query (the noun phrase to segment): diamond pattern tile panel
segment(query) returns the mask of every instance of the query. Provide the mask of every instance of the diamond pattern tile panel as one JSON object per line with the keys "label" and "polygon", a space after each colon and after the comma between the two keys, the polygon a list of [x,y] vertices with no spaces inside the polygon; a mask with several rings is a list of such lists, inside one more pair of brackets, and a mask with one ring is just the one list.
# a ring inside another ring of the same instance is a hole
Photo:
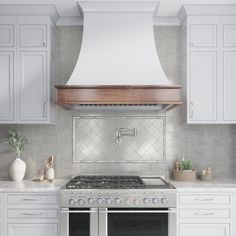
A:
{"label": "diamond pattern tile panel", "polygon": [[[73,161],[76,162],[165,162],[165,117],[124,117],[126,116],[118,117],[100,117],[102,116],[94,117],[83,116],[81,117],[73,117]],[[117,145],[116,128],[137,128],[137,137],[129,136],[122,137],[123,140],[120,146]]]}

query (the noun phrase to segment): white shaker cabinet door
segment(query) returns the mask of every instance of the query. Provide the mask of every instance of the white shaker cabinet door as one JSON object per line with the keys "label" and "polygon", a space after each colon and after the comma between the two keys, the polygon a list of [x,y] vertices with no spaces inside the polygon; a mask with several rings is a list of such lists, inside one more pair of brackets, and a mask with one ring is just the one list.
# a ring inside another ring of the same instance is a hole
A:
{"label": "white shaker cabinet door", "polygon": [[20,47],[46,47],[47,45],[47,25],[30,25],[32,24],[27,25],[21,24],[19,28],[20,28]]}
{"label": "white shaker cabinet door", "polygon": [[203,224],[197,223],[194,224],[188,223],[184,224],[180,224],[180,231],[179,236],[230,236],[229,231],[229,224],[222,224],[212,223],[214,224],[207,223]]}
{"label": "white shaker cabinet door", "polygon": [[200,25],[194,24],[190,26],[190,47],[216,47],[217,45],[217,25]]}
{"label": "white shaker cabinet door", "polygon": [[217,52],[207,52],[195,51],[190,53],[190,63],[189,78],[190,78],[188,86],[189,95],[188,114],[188,120],[190,124],[193,120],[193,123],[201,123],[213,122],[217,120]]}
{"label": "white shaker cabinet door", "polygon": [[14,24],[0,24],[0,47],[13,47],[14,45]]}
{"label": "white shaker cabinet door", "polygon": [[0,79],[0,122],[6,121],[13,121],[14,119],[14,110],[13,103],[14,105],[13,97],[14,93],[13,80],[14,73],[13,75],[14,52],[0,52],[0,70],[1,74]]}
{"label": "white shaker cabinet door", "polygon": [[223,77],[222,75],[223,81],[222,80],[223,85],[223,122],[231,122],[235,123],[236,119],[236,51],[232,52],[223,52]]}
{"label": "white shaker cabinet door", "polygon": [[7,231],[8,229],[7,236],[57,236],[57,224],[42,224],[44,223],[38,224],[33,224],[29,223],[27,224],[23,224],[19,223],[21,224],[8,224]]}
{"label": "white shaker cabinet door", "polygon": [[20,52],[20,107],[19,105],[20,112],[20,116],[19,118],[21,122],[28,121],[42,121],[46,120],[47,112],[47,97],[46,93],[47,85],[46,86],[47,77],[46,79],[47,73],[46,68],[47,60],[47,56],[46,52]]}

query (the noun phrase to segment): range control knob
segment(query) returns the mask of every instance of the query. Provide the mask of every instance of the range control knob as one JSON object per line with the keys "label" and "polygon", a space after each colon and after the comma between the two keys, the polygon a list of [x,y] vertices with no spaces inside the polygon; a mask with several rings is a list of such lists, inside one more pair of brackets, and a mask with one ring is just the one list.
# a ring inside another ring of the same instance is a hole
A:
{"label": "range control knob", "polygon": [[148,198],[144,198],[143,200],[144,204],[148,205],[149,203],[150,205],[150,199]]}
{"label": "range control knob", "polygon": [[121,198],[115,198],[115,202],[116,204],[120,204],[121,202]]}
{"label": "range control knob", "polygon": [[129,198],[125,200],[126,205],[131,205],[131,200]]}
{"label": "range control knob", "polygon": [[112,202],[112,198],[106,198],[106,202],[107,204],[111,204]]}
{"label": "range control knob", "polygon": [[167,204],[168,203],[168,199],[166,198],[162,198],[161,201],[162,204]]}
{"label": "range control knob", "polygon": [[102,204],[104,200],[102,199],[104,198],[97,198],[97,202],[98,204]]}
{"label": "range control knob", "polygon": [[134,205],[139,205],[140,202],[139,199],[135,199],[134,201]]}
{"label": "range control knob", "polygon": [[76,204],[76,200],[73,198],[69,200],[69,205],[73,205],[72,206]]}
{"label": "range control knob", "polygon": [[85,200],[83,199],[78,199],[78,204],[81,206],[85,204]]}
{"label": "range control knob", "polygon": [[89,204],[94,204],[95,200],[94,198],[89,198],[88,201]]}
{"label": "range control knob", "polygon": [[152,201],[152,203],[156,205],[159,204],[159,199],[157,198],[153,198]]}

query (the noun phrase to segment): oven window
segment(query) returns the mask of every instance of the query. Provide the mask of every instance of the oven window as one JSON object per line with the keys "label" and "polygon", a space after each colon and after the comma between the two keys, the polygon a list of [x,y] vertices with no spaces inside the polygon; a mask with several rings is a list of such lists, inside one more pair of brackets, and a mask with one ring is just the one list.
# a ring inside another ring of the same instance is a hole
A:
{"label": "oven window", "polygon": [[168,214],[166,213],[109,213],[108,216],[108,236],[168,236]]}
{"label": "oven window", "polygon": [[[69,216],[69,235],[72,236],[90,236],[90,225],[89,227],[90,221],[90,214],[88,213],[70,213]],[[83,210],[87,210],[89,209],[85,209]],[[70,210],[72,210],[71,208]]]}

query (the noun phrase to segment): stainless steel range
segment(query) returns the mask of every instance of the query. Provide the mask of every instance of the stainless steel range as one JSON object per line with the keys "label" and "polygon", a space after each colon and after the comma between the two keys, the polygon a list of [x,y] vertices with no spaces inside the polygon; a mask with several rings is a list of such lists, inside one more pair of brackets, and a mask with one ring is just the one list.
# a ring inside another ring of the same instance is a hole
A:
{"label": "stainless steel range", "polygon": [[61,236],[143,236],[171,236],[175,235],[175,223],[176,193],[175,188],[163,179],[159,177],[120,176],[76,176],[63,187],[60,192],[61,198]]}

